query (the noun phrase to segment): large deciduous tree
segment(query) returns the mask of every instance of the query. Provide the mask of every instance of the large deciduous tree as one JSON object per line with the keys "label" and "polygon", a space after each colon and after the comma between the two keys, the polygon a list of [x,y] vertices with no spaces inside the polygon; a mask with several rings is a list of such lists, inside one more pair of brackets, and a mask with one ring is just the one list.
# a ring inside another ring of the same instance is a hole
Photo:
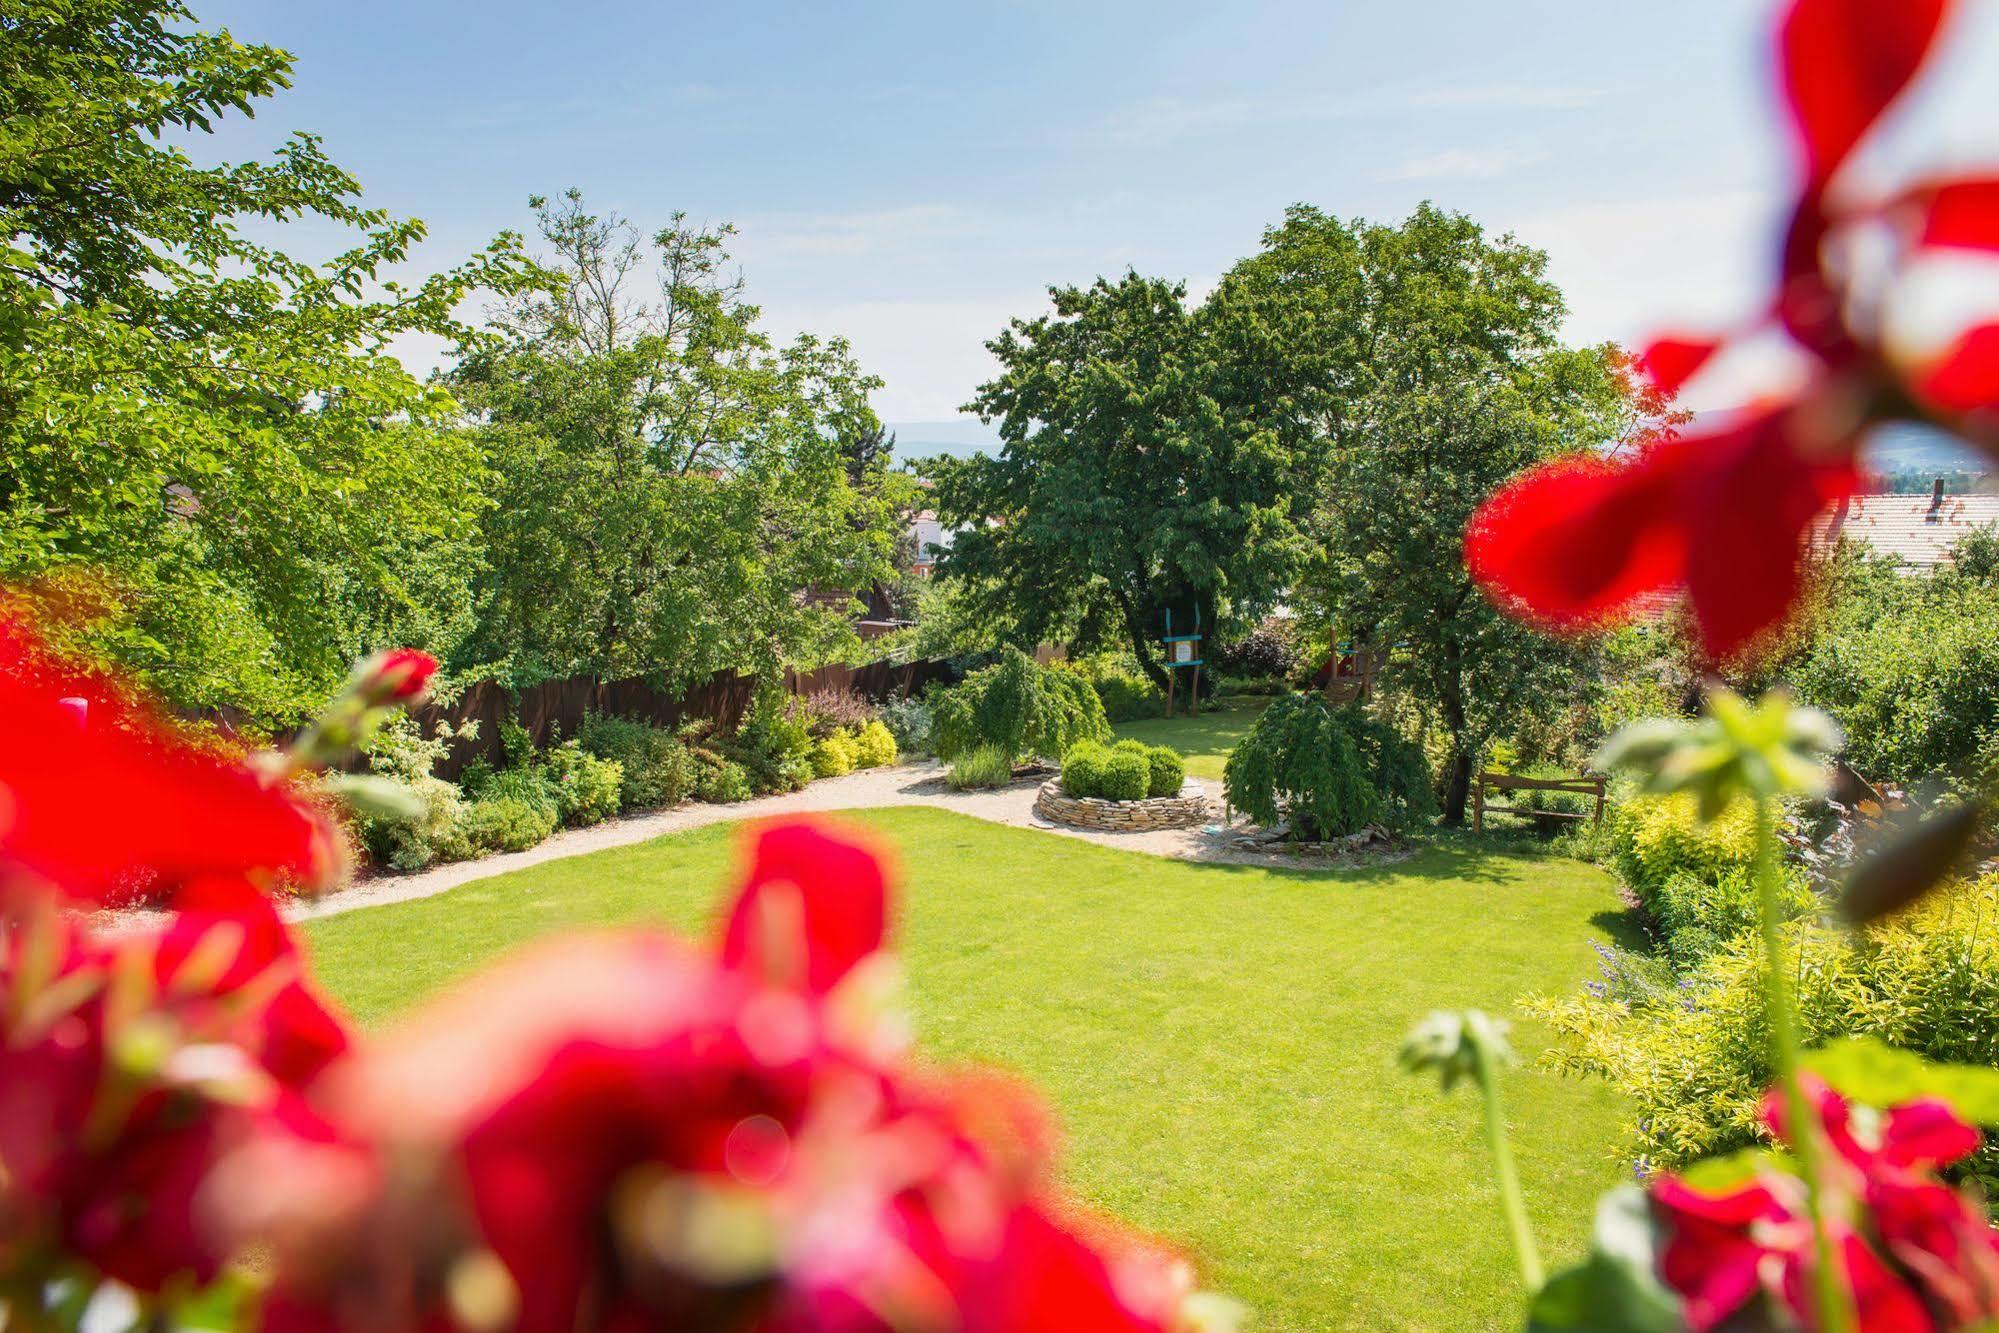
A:
{"label": "large deciduous tree", "polygon": [[[479,502],[479,461],[445,391],[418,383],[386,350],[392,338],[415,331],[464,336],[451,312],[478,285],[511,285],[520,269],[506,237],[463,267],[407,288],[386,280],[423,234],[421,224],[360,207],[358,183],[324,156],[317,138],[295,134],[267,161],[201,165],[192,155],[221,116],[244,113],[289,84],[289,54],[200,29],[176,0],[42,0],[0,8],[0,577],[48,600],[87,600],[98,617],[82,644],[118,659],[181,705],[231,704],[276,721],[317,704],[356,652],[416,628],[444,632],[463,560],[439,552],[466,537]],[[350,233],[349,247],[324,263],[307,263],[253,237],[306,217]]]}
{"label": "large deciduous tree", "polygon": [[1574,703],[1590,678],[1588,644],[1555,644],[1501,614],[1473,585],[1461,556],[1465,524],[1484,497],[1521,468],[1563,452],[1612,446],[1648,424],[1659,405],[1637,396],[1614,348],[1568,349],[1557,338],[1565,307],[1540,252],[1506,237],[1491,238],[1467,218],[1424,205],[1399,226],[1346,222],[1300,206],[1266,234],[1262,250],[1229,273],[1216,299],[1256,313],[1252,323],[1286,333],[1263,349],[1270,404],[1286,430],[1323,441],[1310,521],[1314,557],[1298,583],[1296,602],[1331,625],[1335,637],[1395,649],[1387,680],[1413,697],[1444,738],[1443,808],[1447,822],[1462,821],[1475,760],[1488,740]]}
{"label": "large deciduous tree", "polygon": [[476,415],[493,470],[492,503],[484,519],[487,567],[478,584],[480,627],[466,654],[516,681],[573,673],[652,676],[681,685],[725,667],[767,673],[851,646],[850,595],[887,575],[908,480],[890,473],[868,396],[879,382],[861,372],[844,341],[803,336],[780,348],[763,332],[725,249],[731,230],[696,227],[679,214],[651,235],[615,215],[593,215],[573,190],[560,201],[533,200],[549,283],[492,311],[495,337],[469,350],[448,380]]}
{"label": "large deciduous tree", "polygon": [[1279,595],[1296,554],[1294,458],[1282,437],[1246,409],[1243,381],[1229,372],[1226,333],[1202,309],[1188,309],[1183,286],[1131,273],[1115,282],[1051,289],[1053,313],[1013,323],[988,345],[1002,369],[969,406],[1000,428],[1002,453],[940,463],[935,475],[938,518],[957,531],[939,570],[992,615],[1009,619],[1026,639],[1060,635],[1082,643],[1123,641],[1156,683],[1166,683],[1157,644],[1165,608],[1174,608],[1182,626],[1196,607],[1211,632],[1221,614],[1253,619]]}

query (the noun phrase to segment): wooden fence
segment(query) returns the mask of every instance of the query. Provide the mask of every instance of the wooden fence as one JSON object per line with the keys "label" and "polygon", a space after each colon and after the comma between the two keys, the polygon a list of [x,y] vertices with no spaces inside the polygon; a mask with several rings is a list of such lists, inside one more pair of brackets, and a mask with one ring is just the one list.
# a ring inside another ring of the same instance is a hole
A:
{"label": "wooden fence", "polygon": [[[754,678],[724,671],[680,693],[667,693],[639,678],[605,682],[585,675],[546,681],[515,691],[489,680],[470,685],[450,707],[422,704],[412,714],[427,734],[442,720],[455,729],[467,720],[478,722],[476,739],[455,742],[436,770],[438,777],[455,778],[474,757],[498,758],[502,720],[510,716],[525,727],[536,746],[546,745],[554,734],[573,736],[586,714],[594,712],[632,718],[663,727],[675,727],[695,719],[713,719],[723,730],[734,726],[748,706],[755,687]],[[806,672],[786,671],[782,684],[789,693],[802,697],[826,689],[855,690],[875,702],[920,691],[935,680],[948,680],[951,674],[943,662],[927,661],[898,665],[878,661],[858,668],[835,664]]]}

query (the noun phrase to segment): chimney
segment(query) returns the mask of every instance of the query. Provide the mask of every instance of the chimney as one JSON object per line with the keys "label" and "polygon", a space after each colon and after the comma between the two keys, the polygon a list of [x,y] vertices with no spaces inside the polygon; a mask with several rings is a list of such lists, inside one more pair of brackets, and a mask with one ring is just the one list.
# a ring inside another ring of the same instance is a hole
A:
{"label": "chimney", "polygon": [[1925,517],[1925,522],[1938,522],[1942,507],[1945,493],[1945,480],[1941,477],[1934,479],[1931,501]]}

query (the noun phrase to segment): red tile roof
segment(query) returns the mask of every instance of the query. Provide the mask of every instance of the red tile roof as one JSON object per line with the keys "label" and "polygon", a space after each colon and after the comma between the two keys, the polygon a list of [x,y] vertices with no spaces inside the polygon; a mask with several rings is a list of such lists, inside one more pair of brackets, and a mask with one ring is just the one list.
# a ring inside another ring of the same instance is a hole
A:
{"label": "red tile roof", "polygon": [[1945,495],[1934,509],[1931,495],[1877,494],[1857,496],[1842,510],[1821,521],[1813,531],[1813,545],[1821,549],[1840,537],[1867,545],[1878,554],[1895,560],[1913,571],[1927,571],[1947,561],[1957,542],[1969,531],[1999,521],[1999,495]]}

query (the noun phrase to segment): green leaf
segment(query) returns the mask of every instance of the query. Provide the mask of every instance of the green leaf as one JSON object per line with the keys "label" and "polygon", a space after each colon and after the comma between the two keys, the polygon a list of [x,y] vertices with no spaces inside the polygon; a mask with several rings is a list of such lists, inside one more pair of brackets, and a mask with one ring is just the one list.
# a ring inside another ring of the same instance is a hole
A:
{"label": "green leaf", "polygon": [[1844,1038],[1805,1056],[1802,1064],[1843,1096],[1883,1110],[1927,1095],[1943,1099],[1967,1121],[1986,1126],[1999,1126],[1999,1071],[1985,1067],[1934,1062],[1871,1038]]}
{"label": "green leaf", "polygon": [[1657,1233],[1646,1196],[1629,1184],[1612,1191],[1599,1201],[1590,1257],[1583,1264],[1553,1276],[1532,1300],[1527,1326],[1531,1333],[1547,1330],[1599,1330],[1603,1333],[1677,1333],[1684,1328],[1677,1300],[1657,1279]]}
{"label": "green leaf", "polygon": [[1849,877],[1839,903],[1839,912],[1849,923],[1864,924],[1907,908],[1958,869],[1965,860],[1984,813],[1979,802],[1966,802],[1902,831],[1865,860]]}

